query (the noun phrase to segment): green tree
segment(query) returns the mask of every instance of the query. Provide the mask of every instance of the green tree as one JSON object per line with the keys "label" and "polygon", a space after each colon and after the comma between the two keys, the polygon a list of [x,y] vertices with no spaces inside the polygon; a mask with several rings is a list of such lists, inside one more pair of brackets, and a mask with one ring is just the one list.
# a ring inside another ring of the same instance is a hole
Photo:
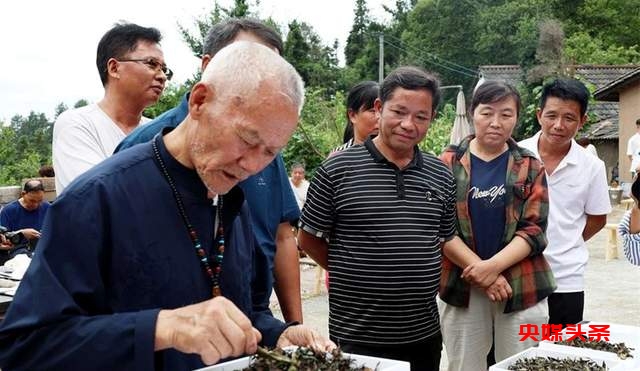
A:
{"label": "green tree", "polygon": [[[406,28],[401,34],[402,41],[395,40],[394,43],[399,44],[398,51],[402,53],[402,63],[422,66],[428,70],[438,73],[444,85],[463,85],[466,91],[470,91],[475,82],[477,65],[486,62],[479,58],[475,50],[477,35],[475,31],[475,24],[481,2],[473,2],[474,6],[469,6],[469,2],[465,0],[452,0],[450,1],[424,1],[418,2],[414,9],[406,16]],[[466,9],[462,13],[459,9]]]}
{"label": "green tree", "polygon": [[0,127],[0,185],[18,185],[23,178],[37,176],[37,171],[41,165],[51,163],[51,149],[52,125],[43,113],[31,112],[28,117],[17,115],[12,118],[9,125]]}
{"label": "green tree", "polygon": [[213,9],[207,13],[194,19],[196,33],[194,34],[185,26],[178,24],[178,29],[183,39],[187,44],[196,58],[201,58],[203,54],[203,43],[211,26],[218,23],[226,18],[235,17],[239,18],[244,17],[256,17],[257,13],[251,10],[253,6],[258,6],[260,1],[251,2],[244,0],[234,0],[233,6],[226,8],[221,6],[218,2],[214,0]]}
{"label": "green tree", "polygon": [[363,50],[365,49],[368,42],[368,28],[371,21],[366,0],[355,0],[354,18],[352,27],[348,37],[347,38],[344,52],[346,65],[352,65],[360,57]]}
{"label": "green tree", "polygon": [[90,103],[85,99],[80,99],[75,103],[73,107],[76,108],[78,108],[83,107],[88,105]]}
{"label": "green tree", "polygon": [[568,28],[568,35],[581,32],[586,32],[595,39],[601,40],[606,47],[613,45],[627,48],[640,45],[640,33],[637,32],[640,27],[640,0],[627,0],[623,1],[607,0],[581,0],[575,11],[575,17],[565,18]]}
{"label": "green tree", "polygon": [[527,66],[535,63],[535,55],[538,36],[538,25],[544,19],[552,17],[555,4],[555,1],[543,0],[508,0],[493,6],[483,7],[479,9],[474,29],[478,36],[474,50],[475,49],[480,59],[495,64],[518,64]]}
{"label": "green tree", "polygon": [[438,156],[440,155],[449,144],[450,136],[455,118],[455,106],[451,104],[445,104],[439,112],[436,118],[434,119],[429,127],[427,134],[419,146],[422,151]]}
{"label": "green tree", "polygon": [[316,169],[326,158],[333,148],[337,147],[341,142],[344,125],[345,110],[344,103],[344,95],[338,92],[332,99],[327,99],[324,90],[315,88],[308,88],[305,97],[305,106],[302,112],[299,125],[282,154],[288,168],[293,162],[301,162],[305,164],[308,177],[312,177]]}
{"label": "green tree", "polygon": [[284,58],[292,64],[300,74],[307,86],[311,86],[323,89],[326,95],[330,96],[334,94],[337,88],[340,76],[336,54],[336,44],[332,47],[324,46],[320,38],[310,25],[303,22],[292,21],[289,25],[289,30],[284,45]]}
{"label": "green tree", "polygon": [[640,48],[636,45],[629,47],[625,47],[612,44],[606,45],[604,41],[597,37],[593,37],[586,32],[579,31],[567,38],[565,44],[564,53],[567,60],[572,64],[598,64],[611,65],[632,63],[635,64],[640,63]]}
{"label": "green tree", "polygon": [[68,106],[64,103],[62,102],[58,104],[58,105],[55,109],[54,116],[54,120],[57,119],[57,118],[60,114],[68,109]]}

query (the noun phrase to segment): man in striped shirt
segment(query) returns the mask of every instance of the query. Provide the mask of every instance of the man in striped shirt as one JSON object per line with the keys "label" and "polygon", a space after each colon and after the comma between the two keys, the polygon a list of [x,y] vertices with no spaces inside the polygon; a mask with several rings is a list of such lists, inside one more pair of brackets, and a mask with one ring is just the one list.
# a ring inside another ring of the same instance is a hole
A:
{"label": "man in striped shirt", "polygon": [[438,370],[442,345],[437,308],[435,299],[439,284],[441,260],[441,244],[453,238],[455,233],[455,192],[454,179],[446,167],[436,158],[419,151],[417,145],[425,136],[439,102],[438,79],[415,67],[401,67],[392,72],[384,81],[374,106],[380,119],[380,131],[376,138],[366,140],[363,146],[352,147],[328,159],[319,167],[311,184],[300,224],[299,241],[302,248],[323,267],[329,270],[332,279],[329,291],[329,329],[331,338],[348,352],[410,361],[413,370]]}

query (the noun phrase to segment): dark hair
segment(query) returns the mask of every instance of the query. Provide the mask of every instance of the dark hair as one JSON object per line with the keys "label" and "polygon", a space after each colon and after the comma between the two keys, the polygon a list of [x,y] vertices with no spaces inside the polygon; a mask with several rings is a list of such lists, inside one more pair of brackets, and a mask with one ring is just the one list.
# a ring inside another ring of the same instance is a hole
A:
{"label": "dark hair", "polygon": [[54,177],[55,175],[54,168],[50,165],[42,165],[38,171],[38,172],[41,177]]}
{"label": "dark hair", "polygon": [[636,120],[636,126],[640,126],[640,118]]}
{"label": "dark hair", "polygon": [[348,142],[352,139],[354,138],[354,130],[353,123],[349,121],[346,123],[343,134],[343,143],[347,143]]}
{"label": "dark hair", "polygon": [[636,176],[636,178],[632,184],[631,189],[631,191],[632,195],[637,199],[635,200],[640,200],[640,176]]}
{"label": "dark hair", "polygon": [[131,23],[124,23],[117,23],[108,31],[104,34],[99,43],[97,50],[96,63],[103,86],[106,86],[108,80],[107,63],[110,58],[122,58],[126,53],[134,51],[141,40],[153,43],[159,43],[163,37],[158,29],[151,27],[144,27]]}
{"label": "dark hair", "polygon": [[500,81],[487,81],[478,86],[473,95],[471,104],[469,110],[469,112],[472,116],[474,111],[480,104],[488,104],[498,102],[508,98],[512,98],[516,101],[517,114],[519,118],[521,107],[521,100],[519,92],[510,84]]}
{"label": "dark hair", "polygon": [[294,162],[291,166],[291,171],[293,171],[293,169],[300,168],[303,170],[305,170],[305,166],[300,162]]}
{"label": "dark hair", "polygon": [[435,111],[439,103],[440,99],[439,85],[440,85],[439,79],[434,75],[420,68],[411,66],[404,66],[394,70],[385,78],[380,87],[379,97],[383,103],[390,99],[393,93],[397,88],[401,88],[409,90],[426,90],[432,94],[432,110]]}
{"label": "dark hair", "polygon": [[590,93],[589,91],[583,83],[574,79],[557,79],[544,85],[539,105],[540,110],[544,108],[548,97],[555,97],[564,100],[570,100],[578,102],[580,105],[580,112],[581,116],[585,115],[587,110]]}
{"label": "dark hair", "polygon": [[376,99],[378,98],[379,86],[377,82],[373,81],[362,81],[351,88],[348,93],[346,101],[347,117],[347,121],[349,121],[349,111],[357,112],[362,108],[368,110],[372,108]]}
{"label": "dark hair", "polygon": [[283,44],[281,36],[275,30],[256,19],[248,18],[230,18],[213,25],[210,29],[204,41],[202,54],[214,55],[227,45],[231,44],[239,32],[244,31],[252,34],[258,37],[265,43],[278,50],[279,54],[283,55]]}
{"label": "dark hair", "polygon": [[40,191],[44,191],[44,187],[42,182],[39,180],[29,180],[25,182],[23,189],[23,191],[27,193],[31,192]]}
{"label": "dark hair", "polygon": [[379,90],[379,84],[374,81],[362,81],[353,86],[348,93],[346,101],[346,113],[347,123],[344,130],[343,137],[343,143],[346,143],[354,137],[354,131],[353,124],[349,117],[349,112],[357,112],[362,108],[368,110],[372,108],[376,99],[378,98]]}

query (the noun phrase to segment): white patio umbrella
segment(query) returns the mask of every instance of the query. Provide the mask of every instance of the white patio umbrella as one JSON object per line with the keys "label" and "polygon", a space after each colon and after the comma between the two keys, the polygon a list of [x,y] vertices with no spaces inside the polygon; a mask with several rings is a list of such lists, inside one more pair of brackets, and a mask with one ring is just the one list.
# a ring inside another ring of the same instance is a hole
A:
{"label": "white patio umbrella", "polygon": [[473,133],[473,129],[467,119],[466,112],[466,106],[465,102],[464,93],[460,89],[457,96],[456,107],[456,114],[453,125],[450,137],[450,144],[457,144],[464,138]]}

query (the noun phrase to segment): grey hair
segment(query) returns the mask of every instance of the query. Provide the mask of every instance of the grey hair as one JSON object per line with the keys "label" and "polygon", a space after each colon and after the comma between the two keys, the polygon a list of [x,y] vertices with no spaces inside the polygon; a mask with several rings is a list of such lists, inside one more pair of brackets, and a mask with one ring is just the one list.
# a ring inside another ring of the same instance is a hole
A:
{"label": "grey hair", "polygon": [[217,90],[243,97],[251,96],[259,91],[260,87],[266,84],[273,84],[279,89],[281,94],[291,100],[297,107],[298,115],[301,111],[304,103],[304,96],[305,92],[303,80],[293,66],[271,49],[258,43],[246,41],[237,41],[223,48],[213,56],[202,75],[201,82],[213,87]]}

